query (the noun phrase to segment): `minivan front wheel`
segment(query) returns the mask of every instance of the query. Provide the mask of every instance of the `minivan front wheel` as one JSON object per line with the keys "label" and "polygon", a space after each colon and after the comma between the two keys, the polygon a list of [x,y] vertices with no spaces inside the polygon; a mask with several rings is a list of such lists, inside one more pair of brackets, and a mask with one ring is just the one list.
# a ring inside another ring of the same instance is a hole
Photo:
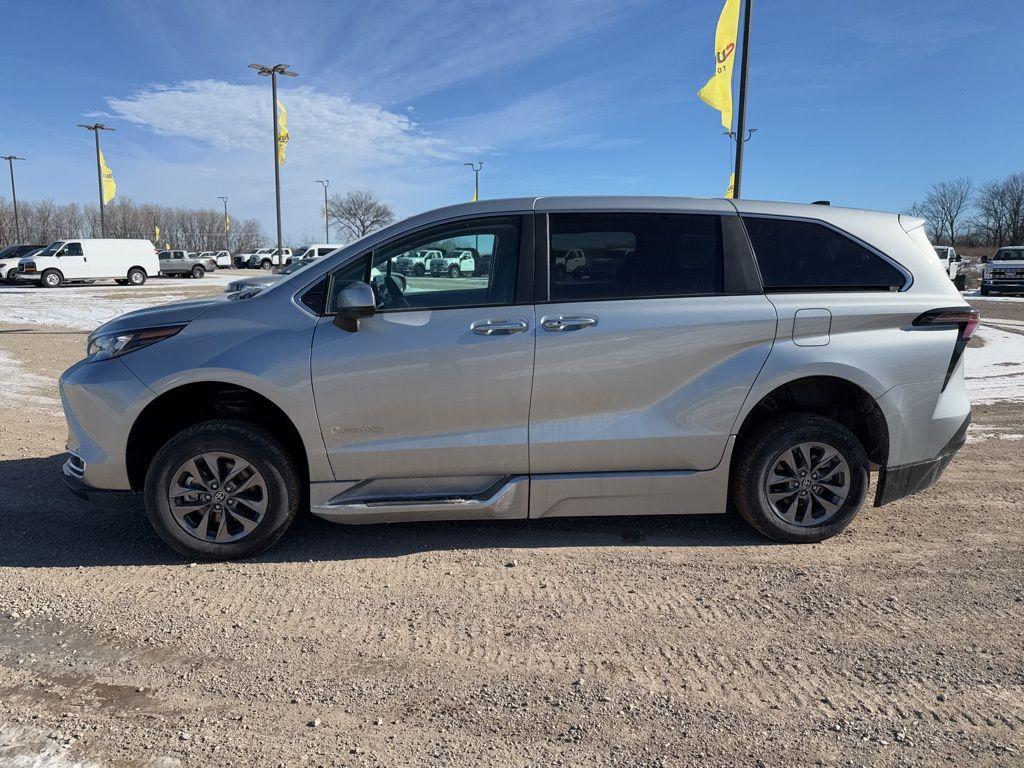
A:
{"label": "minivan front wheel", "polygon": [[806,543],[822,541],[841,532],[854,518],[862,505],[868,486],[869,461],[860,442],[845,426],[831,419],[813,414],[788,414],[773,419],[760,426],[742,445],[734,462],[731,483],[731,498],[738,512],[751,526],[767,537],[784,542]]}
{"label": "minivan front wheel", "polygon": [[213,420],[192,426],[179,433],[157,452],[147,472],[144,495],[147,512],[154,529],[169,546],[186,557],[195,560],[227,560],[255,555],[273,545],[286,531],[294,519],[300,503],[299,476],[292,458],[278,440],[260,427],[235,420]]}

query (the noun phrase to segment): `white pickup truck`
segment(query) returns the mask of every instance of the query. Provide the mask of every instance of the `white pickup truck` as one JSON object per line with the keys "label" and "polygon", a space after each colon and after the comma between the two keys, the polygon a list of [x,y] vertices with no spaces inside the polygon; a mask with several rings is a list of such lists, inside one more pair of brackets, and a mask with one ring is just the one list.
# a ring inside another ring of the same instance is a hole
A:
{"label": "white pickup truck", "polygon": [[269,270],[274,267],[283,266],[290,264],[292,260],[292,251],[288,248],[284,248],[279,252],[277,248],[264,248],[251,255],[246,266],[251,269],[258,269]]}
{"label": "white pickup truck", "polygon": [[961,256],[957,254],[954,247],[950,246],[934,246],[934,249],[944,269],[947,273],[957,289],[964,290],[965,286],[965,274],[960,271]]}

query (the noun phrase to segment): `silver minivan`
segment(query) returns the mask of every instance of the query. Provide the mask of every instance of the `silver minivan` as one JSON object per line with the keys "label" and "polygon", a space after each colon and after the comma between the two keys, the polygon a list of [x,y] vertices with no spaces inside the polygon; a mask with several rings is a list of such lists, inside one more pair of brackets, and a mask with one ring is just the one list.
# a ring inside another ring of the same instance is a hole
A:
{"label": "silver minivan", "polygon": [[[168,545],[193,560],[252,556],[279,540],[300,510],[341,523],[605,515],[723,513],[733,508],[763,535],[789,542],[819,542],[846,528],[864,502],[871,470],[877,471],[876,507],[931,486],[964,441],[971,411],[963,376],[963,351],[978,321],[937,262],[920,219],[830,206],[652,197],[569,197],[482,201],[421,214],[364,238],[247,298],[216,297],[131,312],[100,327],[89,336],[86,357],[62,375],[59,387],[70,430],[64,478],[76,493],[141,492],[150,521]],[[490,254],[487,274],[435,280],[397,280],[393,262],[408,253],[438,249]],[[553,268],[580,250],[594,267],[578,275]]]}

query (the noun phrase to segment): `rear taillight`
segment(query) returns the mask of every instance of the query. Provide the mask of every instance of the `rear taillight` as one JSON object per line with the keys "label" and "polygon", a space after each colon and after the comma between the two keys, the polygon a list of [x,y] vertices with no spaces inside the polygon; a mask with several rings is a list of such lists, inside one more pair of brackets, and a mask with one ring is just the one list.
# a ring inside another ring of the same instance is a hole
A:
{"label": "rear taillight", "polygon": [[933,309],[923,313],[912,322],[915,327],[943,328],[957,328],[959,332],[944,380],[942,389],[944,390],[969,341],[980,322],[980,313],[977,309],[966,306]]}

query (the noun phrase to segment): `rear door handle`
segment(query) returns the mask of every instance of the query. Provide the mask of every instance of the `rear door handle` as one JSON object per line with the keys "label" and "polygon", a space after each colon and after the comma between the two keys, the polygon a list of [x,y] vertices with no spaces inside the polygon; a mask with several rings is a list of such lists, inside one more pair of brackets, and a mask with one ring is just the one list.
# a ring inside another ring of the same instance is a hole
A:
{"label": "rear door handle", "polygon": [[596,317],[583,315],[575,316],[566,316],[560,315],[555,317],[546,317],[541,319],[541,326],[547,331],[552,332],[573,331],[597,325],[598,321]]}
{"label": "rear door handle", "polygon": [[529,328],[528,322],[524,319],[513,319],[509,320],[492,320],[478,321],[471,324],[471,330],[475,333],[479,335],[489,336],[494,335],[507,335],[524,332]]}

